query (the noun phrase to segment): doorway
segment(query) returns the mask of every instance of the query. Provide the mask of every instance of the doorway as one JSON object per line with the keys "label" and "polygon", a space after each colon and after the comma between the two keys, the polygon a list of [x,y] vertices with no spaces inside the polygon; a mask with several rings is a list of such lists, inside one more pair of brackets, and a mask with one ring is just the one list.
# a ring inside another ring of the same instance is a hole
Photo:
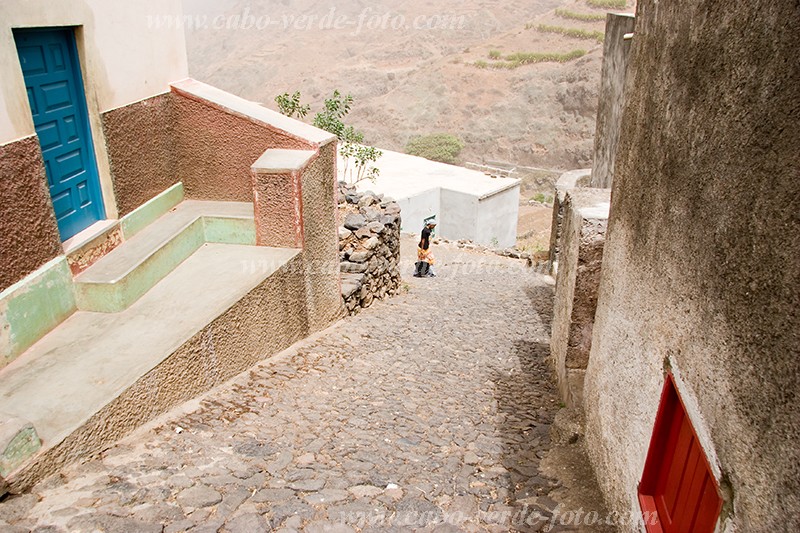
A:
{"label": "doorway", "polygon": [[105,216],[87,109],[82,76],[73,28],[48,28],[44,29],[14,29],[14,36],[35,127],[43,155],[49,189],[61,239],[65,241]]}

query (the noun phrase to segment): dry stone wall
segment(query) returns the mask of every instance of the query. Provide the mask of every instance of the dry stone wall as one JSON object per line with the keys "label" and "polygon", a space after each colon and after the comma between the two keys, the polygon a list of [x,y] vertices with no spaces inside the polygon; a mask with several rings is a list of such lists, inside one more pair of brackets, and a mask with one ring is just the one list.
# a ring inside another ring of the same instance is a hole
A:
{"label": "dry stone wall", "polygon": [[360,193],[340,181],[339,188],[339,214],[340,218],[339,237],[340,262],[342,295],[347,312],[352,315],[371,305],[374,300],[398,293],[401,278],[399,266],[400,258],[400,206],[391,199],[370,192]]}

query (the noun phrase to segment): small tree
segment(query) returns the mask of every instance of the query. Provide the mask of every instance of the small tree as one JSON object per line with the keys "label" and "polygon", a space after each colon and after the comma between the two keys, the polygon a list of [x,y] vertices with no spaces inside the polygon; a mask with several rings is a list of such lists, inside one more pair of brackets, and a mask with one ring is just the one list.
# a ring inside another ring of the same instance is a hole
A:
{"label": "small tree", "polygon": [[278,106],[281,113],[287,116],[292,117],[304,118],[310,110],[310,105],[301,105],[300,100],[301,96],[300,91],[296,91],[291,95],[287,92],[277,96],[274,99]]}
{"label": "small tree", "polygon": [[[341,143],[340,153],[344,161],[343,173],[346,181],[353,184],[365,179],[375,182],[380,172],[373,164],[384,154],[379,150],[373,147],[363,145],[363,133],[357,131],[354,127],[345,125],[343,119],[350,111],[353,100],[352,94],[343,95],[336,89],[331,98],[325,100],[324,110],[316,114],[313,122],[315,126],[335,134]],[[349,168],[352,160],[353,168]]]}
{"label": "small tree", "polygon": [[[329,132],[335,134],[340,142],[339,152],[344,161],[344,168],[343,172],[346,181],[354,184],[364,179],[368,179],[374,182],[380,172],[373,164],[383,155],[381,151],[373,147],[363,145],[363,133],[358,131],[352,126],[347,126],[343,120],[352,108],[353,98],[350,94],[344,96],[336,89],[330,99],[326,99],[324,103],[324,109],[316,114],[313,119],[314,126]],[[292,117],[296,115],[300,118],[304,117],[310,109],[309,105],[300,105],[301,92],[297,91],[290,96],[288,92],[274,98],[282,114]],[[353,167],[349,168],[352,161]]]}
{"label": "small tree", "polygon": [[464,143],[457,137],[453,135],[445,133],[435,133],[430,135],[415,137],[409,140],[406,146],[406,153],[426,158],[430,160],[453,164],[457,163],[457,158],[459,154],[464,147]]}
{"label": "small tree", "polygon": [[[335,90],[331,98],[326,99],[324,103],[324,110],[316,114],[313,120],[314,126],[334,134],[342,141],[346,140],[347,128],[343,122],[343,118],[349,113],[354,98],[349,94],[342,97],[338,90]],[[355,132],[350,126],[351,134]]]}

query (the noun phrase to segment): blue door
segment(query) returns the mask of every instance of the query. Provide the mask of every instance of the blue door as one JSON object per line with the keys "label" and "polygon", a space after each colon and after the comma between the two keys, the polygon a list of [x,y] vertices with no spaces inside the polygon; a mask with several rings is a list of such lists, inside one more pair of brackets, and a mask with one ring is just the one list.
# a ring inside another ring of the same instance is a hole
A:
{"label": "blue door", "polygon": [[83,85],[74,34],[71,29],[28,29],[13,31],[36,131],[42,150],[52,202],[62,240],[66,240],[105,216],[91,137]]}

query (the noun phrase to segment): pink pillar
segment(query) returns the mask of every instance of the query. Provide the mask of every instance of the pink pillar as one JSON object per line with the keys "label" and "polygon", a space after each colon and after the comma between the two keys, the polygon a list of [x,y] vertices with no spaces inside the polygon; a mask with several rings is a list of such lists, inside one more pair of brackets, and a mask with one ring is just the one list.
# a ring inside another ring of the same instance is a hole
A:
{"label": "pink pillar", "polygon": [[302,173],[306,166],[314,160],[318,152],[311,150],[268,149],[251,167],[253,182],[256,241],[257,245],[262,246],[297,248],[304,248],[303,228]]}

